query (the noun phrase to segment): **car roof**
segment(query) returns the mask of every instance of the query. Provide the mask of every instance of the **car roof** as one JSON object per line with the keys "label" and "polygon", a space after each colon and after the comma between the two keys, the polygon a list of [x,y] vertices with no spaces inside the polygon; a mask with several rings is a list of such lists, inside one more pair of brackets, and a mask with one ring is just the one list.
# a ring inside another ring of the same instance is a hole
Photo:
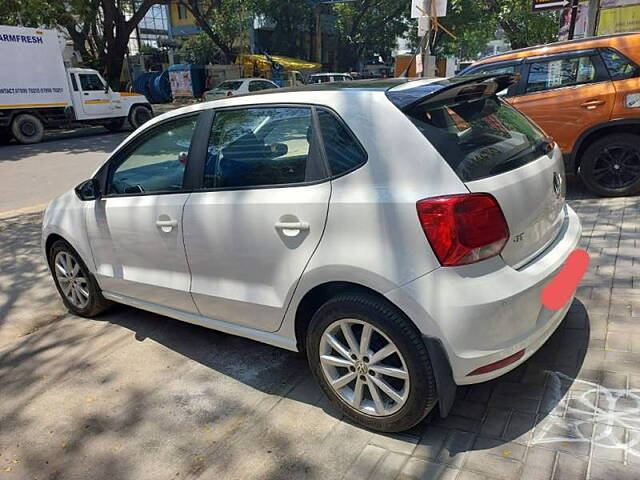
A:
{"label": "car roof", "polygon": [[630,32],[628,33],[606,35],[552,43],[544,45],[540,45],[518,49],[490,56],[473,63],[474,66],[502,61],[515,60],[528,57],[552,54],[575,50],[578,48],[591,49],[589,48],[615,47],[621,44],[635,43],[637,48],[640,48],[640,32]]}
{"label": "car roof", "polygon": [[341,75],[350,75],[349,73],[339,72],[330,72],[326,73],[322,72],[324,73],[316,73],[309,75],[312,76],[322,76]]}

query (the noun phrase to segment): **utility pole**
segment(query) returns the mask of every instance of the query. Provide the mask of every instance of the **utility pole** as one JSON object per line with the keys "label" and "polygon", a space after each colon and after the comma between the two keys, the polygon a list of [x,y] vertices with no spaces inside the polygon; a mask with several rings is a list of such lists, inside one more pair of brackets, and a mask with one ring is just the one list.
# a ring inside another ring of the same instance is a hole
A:
{"label": "utility pole", "polygon": [[570,23],[568,35],[568,40],[570,40],[574,39],[575,30],[577,18],[578,8],[578,0],[572,0],[571,11]]}
{"label": "utility pole", "polygon": [[318,63],[322,64],[322,40],[321,15],[320,11],[321,7],[321,3],[317,3],[315,7],[315,58]]}

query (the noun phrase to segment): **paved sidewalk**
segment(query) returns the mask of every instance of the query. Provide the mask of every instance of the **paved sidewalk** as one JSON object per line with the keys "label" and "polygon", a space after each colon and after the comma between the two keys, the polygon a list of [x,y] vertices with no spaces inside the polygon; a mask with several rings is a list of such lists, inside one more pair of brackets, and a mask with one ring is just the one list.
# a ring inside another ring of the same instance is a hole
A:
{"label": "paved sidewalk", "polygon": [[[638,479],[640,470],[640,198],[594,199],[572,185],[572,203],[584,223],[583,245],[593,260],[567,318],[545,346],[522,366],[498,380],[460,390],[451,416],[443,420],[434,416],[403,435],[379,435],[348,424],[331,409],[311,379],[303,356],[122,306],[93,321],[67,316],[16,340],[0,312],[0,478],[129,479],[209,478],[222,479],[340,478],[409,479]],[[36,317],[55,308],[46,274],[36,258],[37,215],[0,222],[0,309],[10,298],[12,316],[29,308]],[[6,270],[13,257],[19,260],[22,269]],[[4,236],[19,233],[20,245]],[[13,293],[12,279],[23,289]]]}

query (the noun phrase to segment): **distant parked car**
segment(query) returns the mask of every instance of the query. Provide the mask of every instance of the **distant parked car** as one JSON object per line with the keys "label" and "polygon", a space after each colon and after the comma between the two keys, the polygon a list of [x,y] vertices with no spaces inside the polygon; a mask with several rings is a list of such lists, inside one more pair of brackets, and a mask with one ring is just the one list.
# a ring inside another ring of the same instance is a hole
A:
{"label": "distant parked car", "polygon": [[507,89],[506,100],[531,118],[557,142],[563,152],[567,172],[578,174],[589,189],[602,196],[620,196],[640,193],[640,34],[632,33],[568,41],[507,52],[481,60],[461,72],[460,75],[520,73],[520,81]]}
{"label": "distant parked car", "polygon": [[214,89],[204,92],[204,99],[207,101],[214,100],[219,98],[249,93],[268,89],[279,88],[277,84],[269,80],[260,78],[246,78],[244,79],[226,80],[219,85]]}
{"label": "distant parked car", "polygon": [[318,83],[325,83],[345,81],[352,81],[353,77],[349,74],[345,73],[321,73],[310,75],[309,80],[309,84]]}

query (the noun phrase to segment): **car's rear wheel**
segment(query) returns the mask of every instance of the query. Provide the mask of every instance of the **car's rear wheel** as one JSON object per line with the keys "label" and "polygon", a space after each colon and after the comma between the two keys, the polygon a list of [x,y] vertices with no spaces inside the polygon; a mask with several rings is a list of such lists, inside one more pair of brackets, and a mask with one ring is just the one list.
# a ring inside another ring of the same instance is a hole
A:
{"label": "car's rear wheel", "polygon": [[587,187],[593,192],[602,196],[625,196],[640,193],[640,136],[626,133],[621,133],[606,136],[593,142],[585,151],[580,166],[580,176]]}
{"label": "car's rear wheel", "polygon": [[48,257],[54,280],[56,286],[65,306],[74,314],[85,317],[92,317],[102,312],[109,306],[109,302],[103,297],[95,279],[75,250],[65,240],[57,240],[50,248]]}
{"label": "car's rear wheel", "polygon": [[435,381],[427,350],[418,331],[400,312],[385,302],[367,294],[348,294],[331,299],[319,308],[312,318],[307,337],[306,350],[311,369],[319,384],[334,406],[354,422],[371,429],[388,432],[397,432],[411,428],[425,417],[437,401]]}
{"label": "car's rear wheel", "polygon": [[131,110],[128,118],[129,122],[135,130],[148,121],[153,117],[152,113],[150,109],[142,105],[134,105]]}

